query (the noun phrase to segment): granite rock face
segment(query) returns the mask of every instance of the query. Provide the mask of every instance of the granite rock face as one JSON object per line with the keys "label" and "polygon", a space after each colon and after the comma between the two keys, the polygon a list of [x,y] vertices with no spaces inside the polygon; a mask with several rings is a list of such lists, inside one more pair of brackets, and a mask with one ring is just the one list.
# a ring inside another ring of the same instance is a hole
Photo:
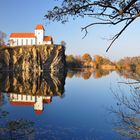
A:
{"label": "granite rock face", "polygon": [[50,71],[56,73],[62,71],[64,71],[65,67],[65,49],[63,46],[59,45],[41,45],[39,46],[23,46],[11,47],[7,47],[0,49],[0,70],[5,71]]}

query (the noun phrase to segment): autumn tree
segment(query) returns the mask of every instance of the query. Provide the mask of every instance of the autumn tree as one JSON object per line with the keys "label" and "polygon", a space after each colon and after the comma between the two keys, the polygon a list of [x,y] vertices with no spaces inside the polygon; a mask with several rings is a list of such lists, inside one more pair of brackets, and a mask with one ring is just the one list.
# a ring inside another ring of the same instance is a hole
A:
{"label": "autumn tree", "polygon": [[72,68],[78,68],[82,67],[82,64],[81,57],[79,56],[74,57],[73,55],[67,55],[66,58],[67,67]]}
{"label": "autumn tree", "polygon": [[96,64],[102,64],[103,63],[103,59],[102,56],[98,55],[95,55],[94,57]]}
{"label": "autumn tree", "polygon": [[74,60],[74,59],[73,55],[67,55],[66,57],[66,61],[69,62],[73,62]]}
{"label": "autumn tree", "polygon": [[123,26],[120,30],[120,31],[115,34],[111,40],[110,44],[106,50],[107,52],[112,45],[120,36],[126,29],[129,25],[133,23],[139,16],[140,18],[140,1],[138,0],[63,0],[60,6],[55,6],[52,10],[48,11],[46,15],[45,16],[46,19],[52,21],[60,21],[63,23],[68,22],[70,18],[75,19],[79,17],[85,18],[87,17],[91,17],[93,20],[94,21],[90,23],[84,27],[82,27],[82,30],[85,30],[85,36],[88,32],[89,27],[97,25],[117,25],[121,23]]}
{"label": "autumn tree", "polygon": [[89,55],[91,54],[85,53],[82,57],[83,60],[86,61],[91,61],[92,59],[93,58]]}

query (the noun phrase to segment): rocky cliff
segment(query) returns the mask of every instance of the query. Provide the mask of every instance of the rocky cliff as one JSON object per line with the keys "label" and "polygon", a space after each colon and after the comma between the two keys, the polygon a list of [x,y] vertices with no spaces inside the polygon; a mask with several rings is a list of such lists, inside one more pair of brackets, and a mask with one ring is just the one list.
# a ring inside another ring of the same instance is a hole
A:
{"label": "rocky cliff", "polygon": [[59,45],[42,45],[38,46],[23,46],[11,47],[7,47],[0,49],[0,70],[5,71],[45,71],[57,72],[64,71],[65,65],[65,49],[63,46]]}

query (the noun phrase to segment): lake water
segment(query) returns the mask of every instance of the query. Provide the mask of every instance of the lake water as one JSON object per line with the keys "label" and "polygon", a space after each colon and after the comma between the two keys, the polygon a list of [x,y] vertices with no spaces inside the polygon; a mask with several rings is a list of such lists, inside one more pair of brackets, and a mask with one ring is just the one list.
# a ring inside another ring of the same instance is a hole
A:
{"label": "lake water", "polygon": [[140,127],[139,114],[140,104],[139,106],[140,97],[138,85],[134,84],[127,84],[124,82],[132,82],[132,79],[127,79],[114,72],[99,75],[99,73],[94,72],[90,73],[84,72],[69,72],[66,77],[61,75],[57,76],[46,74],[42,76],[42,74],[38,76],[37,75],[23,74],[10,74],[0,73],[0,140],[63,140],[130,140],[140,138]]}

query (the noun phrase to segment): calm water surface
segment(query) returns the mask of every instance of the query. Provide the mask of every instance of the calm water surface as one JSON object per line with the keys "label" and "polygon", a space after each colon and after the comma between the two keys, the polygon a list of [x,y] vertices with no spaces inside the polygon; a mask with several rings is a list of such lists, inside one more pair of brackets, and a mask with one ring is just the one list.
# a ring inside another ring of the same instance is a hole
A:
{"label": "calm water surface", "polygon": [[95,73],[89,74],[83,72],[77,73],[79,74],[68,73],[67,77],[61,76],[55,76],[47,74],[38,76],[34,75],[30,76],[27,74],[8,74],[2,73],[0,76],[0,91],[1,89],[0,98],[0,140],[26,140],[24,139],[31,140],[130,140],[134,139],[139,138],[140,134],[140,128],[139,113],[137,113],[139,109],[139,101],[140,97],[138,93],[139,89],[133,85],[134,86],[123,83],[132,81],[128,79],[119,76],[115,71],[105,76],[99,78]]}

